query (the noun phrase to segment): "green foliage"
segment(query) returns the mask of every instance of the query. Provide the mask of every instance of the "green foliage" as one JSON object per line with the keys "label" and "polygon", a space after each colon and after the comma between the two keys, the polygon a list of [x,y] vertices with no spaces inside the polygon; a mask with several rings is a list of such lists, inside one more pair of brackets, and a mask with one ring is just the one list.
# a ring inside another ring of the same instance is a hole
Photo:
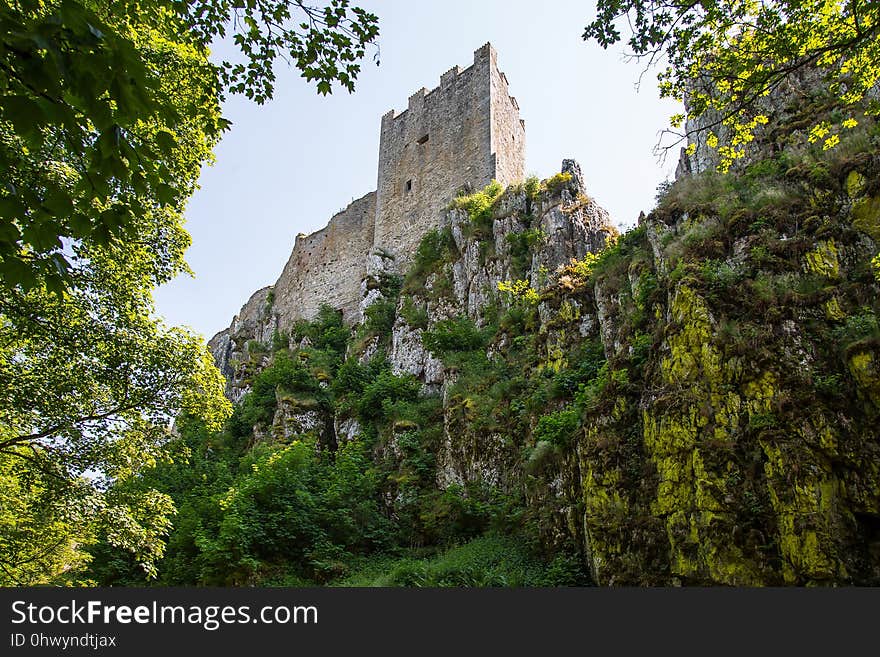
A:
{"label": "green foliage", "polygon": [[[618,20],[627,16],[631,30],[627,43],[637,58],[648,58],[650,64],[665,58],[669,66],[659,75],[661,95],[686,101],[688,118],[720,115],[721,129],[713,121],[704,141],[720,153],[722,169],[743,155],[757,128],[768,122],[758,100],[806,67],[818,67],[825,87],[833,94],[838,113],[833,121],[810,116],[809,142],[821,143],[825,151],[840,142],[841,132],[855,127],[865,108],[860,105],[880,78],[877,51],[876,27],[880,21],[880,10],[874,3],[830,3],[823,0],[784,0],[768,3],[743,3],[715,0],[694,4],[650,3],[639,0],[599,0],[596,19],[585,28],[584,39],[594,39],[605,48],[621,39]],[[871,98],[866,113],[875,115],[880,108]],[[685,117],[681,115],[672,118],[673,128],[680,127]]]}
{"label": "green foliage", "polygon": [[508,521],[510,498],[497,489],[482,482],[474,481],[464,485],[453,484],[442,490],[427,490],[421,509],[421,520],[426,535],[433,543],[450,544],[462,539],[468,539],[481,535],[494,526],[503,525]]}
{"label": "green foliage", "polygon": [[818,374],[814,376],[814,386],[817,392],[823,395],[830,397],[841,395],[846,390],[839,374],[833,373],[826,375],[822,375]]}
{"label": "green foliage", "polygon": [[702,266],[702,278],[712,291],[718,294],[725,294],[732,288],[740,283],[743,278],[743,273],[735,266],[725,261],[711,260],[706,260]]}
{"label": "green foliage", "polygon": [[503,281],[499,281],[496,288],[505,295],[510,305],[519,305],[532,306],[538,303],[540,296],[537,291],[532,288],[528,280],[524,280]]}
{"label": "green foliage", "polygon": [[648,361],[653,350],[653,335],[646,333],[637,332],[630,340],[630,363],[637,369],[641,369]]}
{"label": "green foliage", "polygon": [[478,239],[490,239],[492,235],[492,210],[504,191],[503,187],[498,181],[494,180],[483,189],[470,195],[460,196],[453,201],[453,207],[466,211],[474,227],[475,235]]}
{"label": "green foliage", "polygon": [[429,322],[427,307],[417,302],[410,296],[405,296],[400,309],[400,314],[411,327],[419,329],[427,329]]}
{"label": "green foliage", "polygon": [[[64,242],[109,248],[133,239],[147,238],[155,232],[178,233],[163,251],[172,253],[158,283],[176,273],[179,244],[185,240],[179,215],[194,189],[200,166],[211,158],[210,150],[229,123],[218,114],[224,90],[245,94],[261,103],[272,96],[275,60],[286,52],[307,79],[316,80],[319,92],[327,93],[334,81],[351,90],[366,46],[377,36],[376,17],[339,0],[322,9],[283,2],[252,3],[233,8],[229,3],[186,3],[169,1],[96,3],[66,1],[54,3],[22,2],[0,8],[0,119],[0,165],[7,177],[0,199],[3,230],[0,240],[0,269],[3,285],[27,290],[44,284],[56,292],[75,283],[69,271],[77,262]],[[207,58],[209,43],[231,31],[247,63],[213,65]],[[291,11],[303,12],[309,22],[292,28],[281,26],[293,17]]]}
{"label": "green foliage", "polygon": [[859,313],[846,317],[842,325],[834,329],[832,333],[835,342],[845,349],[847,347],[855,343],[868,339],[880,339],[880,327],[878,324],[877,318],[872,309],[865,307]]}
{"label": "green foliage", "polygon": [[592,275],[594,266],[600,259],[599,253],[587,252],[582,259],[576,259],[572,258],[568,265],[565,265],[560,275],[570,277],[575,286],[580,286],[585,285]]}
{"label": "green foliage", "polygon": [[508,233],[505,239],[510,246],[509,250],[511,262],[511,271],[524,275],[528,273],[531,265],[532,255],[538,246],[545,242],[547,238],[547,234],[539,228],[535,228],[519,232]]}
{"label": "green foliage", "polygon": [[556,173],[545,181],[544,185],[551,194],[557,194],[571,182],[572,178],[570,173],[564,172],[566,173]]}
{"label": "green foliage", "polygon": [[295,324],[293,334],[294,340],[298,342],[307,337],[313,349],[330,352],[341,359],[346,349],[350,332],[344,323],[341,313],[328,304],[322,304],[315,318],[311,321],[300,321]]}
{"label": "green foliage", "polygon": [[630,263],[647,250],[646,238],[646,229],[643,225],[631,229],[618,238],[609,237],[604,248],[597,255],[597,259],[590,264],[590,274],[594,280],[604,279],[616,287],[623,278]]}
{"label": "green foliage", "polygon": [[483,351],[488,344],[489,330],[478,328],[474,322],[465,316],[459,316],[453,319],[443,320],[436,323],[431,330],[425,331],[422,336],[422,341],[425,347],[436,357],[443,359],[456,352]]}
{"label": "green foliage", "polygon": [[614,369],[607,360],[599,369],[595,378],[580,387],[578,392],[575,396],[575,402],[579,407],[591,411],[595,411],[608,398],[611,393],[625,389],[629,384],[628,369]]}
{"label": "green foliage", "polygon": [[275,354],[271,364],[260,372],[253,380],[251,390],[236,407],[230,420],[229,430],[236,436],[243,437],[250,435],[253,427],[258,425],[267,426],[271,423],[277,407],[277,397],[279,392],[298,393],[319,399],[325,399],[324,391],[309,370],[299,358],[293,358],[287,351],[280,351]]}
{"label": "green foliage", "polygon": [[390,337],[396,315],[396,299],[379,298],[364,310],[364,333],[369,336]]}
{"label": "green foliage", "polygon": [[[84,526],[76,509],[69,509],[57,493],[53,470],[44,473],[41,469],[29,467],[30,451],[25,448],[11,448],[0,453],[0,520],[0,583],[4,586],[28,586],[59,580],[68,568],[80,569],[88,557],[82,550],[82,544],[93,540],[91,523]],[[34,458],[45,458],[43,451],[36,448],[33,453]]]}
{"label": "green foliage", "polygon": [[404,280],[403,291],[409,293],[413,293],[424,289],[425,280],[429,274],[439,271],[442,266],[458,257],[458,250],[450,228],[446,227],[441,229],[435,228],[427,232],[420,242],[414,255],[413,263]]}
{"label": "green foliage", "polygon": [[572,445],[576,432],[580,425],[580,412],[576,407],[570,406],[539,418],[534,434],[535,441],[545,441],[558,447],[566,448]]}
{"label": "green foliage", "polygon": [[[144,505],[108,493],[107,481],[125,482],[164,457],[169,436],[168,420],[184,410],[200,417],[217,429],[231,410],[223,394],[224,383],[201,339],[182,329],[170,329],[149,317],[152,309],[147,275],[137,266],[152,257],[133,246],[126,267],[97,258],[77,272],[77,288],[60,297],[41,288],[22,294],[0,289],[0,387],[4,392],[0,412],[0,459],[5,463],[20,461],[15,477],[21,481],[46,476],[47,487],[33,511],[22,511],[22,526],[30,522],[33,540],[44,532],[59,531],[56,540],[25,548],[18,531],[0,536],[0,541],[23,555],[46,551],[28,564],[28,575],[16,570],[17,557],[0,553],[0,561],[13,579],[37,583],[36,565],[47,564],[44,582],[54,577],[52,563],[62,559],[78,565],[83,560],[70,554],[72,546],[84,546],[90,541],[82,534],[106,530],[109,540],[133,553],[149,574],[165,546],[154,532],[165,524],[170,510],[159,497],[143,492]],[[67,537],[57,529],[63,525],[71,530]],[[61,522],[51,509],[62,509]],[[151,519],[145,516],[147,509],[157,512]],[[50,553],[50,546],[58,547],[58,555]],[[46,527],[33,526],[45,518]]]}
{"label": "green foliage", "polygon": [[570,360],[573,365],[562,369],[554,375],[553,384],[553,392],[557,398],[570,397],[576,393],[581,385],[594,380],[606,361],[603,345],[600,340],[595,339],[581,344],[578,350],[572,354]]}
{"label": "green foliage", "polygon": [[[116,561],[136,563],[142,574],[154,575],[173,508],[163,493],[133,485],[141,474],[164,457],[170,441],[169,420],[183,412],[194,414],[216,430],[231,411],[212,358],[198,337],[153,320],[152,288],[188,270],[182,255],[190,240],[182,225],[182,211],[221,133],[230,125],[218,111],[224,89],[262,101],[272,94],[272,62],[285,51],[323,93],[335,79],[350,90],[364,46],[376,36],[376,17],[336,0],[323,10],[282,2],[241,5],[168,2],[9,2],[0,7],[0,162],[5,177],[0,199],[0,382],[5,395],[0,410],[0,461],[9,468],[9,491],[28,481],[39,494],[21,496],[17,523],[2,524],[0,564],[12,584],[53,582],[61,562],[75,570],[86,560],[82,550],[100,536],[104,546],[128,551]],[[208,60],[207,44],[229,29],[251,66],[216,66]],[[302,11],[311,19],[305,28],[279,28],[292,11]],[[37,473],[49,474],[52,485],[43,488]]]}
{"label": "green foliage", "polygon": [[402,280],[400,276],[383,272],[380,276],[378,288],[381,293],[380,297],[372,302],[364,311],[364,322],[360,329],[361,338],[379,337],[383,344],[389,344],[391,334],[396,316],[397,305],[402,285]]}
{"label": "green foliage", "polygon": [[413,376],[397,376],[388,371],[382,371],[371,381],[365,384],[359,398],[357,406],[358,417],[365,423],[379,421],[389,416],[391,406],[397,401],[414,401],[419,395],[419,383]]}
{"label": "green foliage", "polygon": [[264,343],[258,340],[249,340],[246,345],[246,349],[249,354],[259,355],[260,354],[265,354],[269,352],[269,347]]}
{"label": "green foliage", "polygon": [[271,349],[273,353],[283,349],[289,348],[290,338],[289,332],[276,330],[273,331]]}
{"label": "green foliage", "polygon": [[523,190],[530,201],[535,202],[538,200],[541,190],[541,180],[536,176],[532,175],[527,177],[523,185]]}
{"label": "green foliage", "polygon": [[360,571],[341,581],[339,585],[348,586],[464,587],[493,587],[504,586],[523,587],[583,585],[589,581],[579,561],[568,555],[558,555],[548,562],[539,556],[523,541],[514,537],[489,534],[452,548],[432,557],[409,556],[401,558],[380,557],[363,565]]}
{"label": "green foliage", "polygon": [[335,573],[334,557],[349,551],[356,552],[377,548],[386,522],[379,510],[376,494],[376,481],[363,445],[351,443],[340,449],[332,465],[316,453],[313,444],[297,441],[286,446],[269,448],[253,455],[250,470],[244,472],[226,492],[214,498],[221,514],[216,528],[198,539],[204,569],[199,584],[240,585],[258,583],[272,577],[278,565],[319,581]]}

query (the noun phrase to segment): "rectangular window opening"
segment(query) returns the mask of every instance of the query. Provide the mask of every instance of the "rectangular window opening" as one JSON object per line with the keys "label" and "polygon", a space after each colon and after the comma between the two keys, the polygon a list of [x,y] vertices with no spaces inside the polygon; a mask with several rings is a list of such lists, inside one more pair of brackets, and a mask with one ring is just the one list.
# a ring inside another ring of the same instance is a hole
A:
{"label": "rectangular window opening", "polygon": [[405,182],[405,190],[406,192],[410,192],[412,189],[412,181],[411,179]]}

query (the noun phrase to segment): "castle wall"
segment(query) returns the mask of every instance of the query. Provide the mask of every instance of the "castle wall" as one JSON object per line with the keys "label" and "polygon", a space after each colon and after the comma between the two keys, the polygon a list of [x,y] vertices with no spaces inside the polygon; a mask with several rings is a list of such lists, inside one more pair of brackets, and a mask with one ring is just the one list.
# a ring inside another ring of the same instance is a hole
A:
{"label": "castle wall", "polygon": [[424,233],[438,224],[440,213],[462,189],[480,190],[494,178],[505,184],[521,180],[524,166],[524,128],[514,101],[508,97],[506,80],[497,69],[497,54],[489,43],[475,52],[473,64],[464,70],[456,66],[441,76],[440,86],[429,92],[422,88],[410,97],[407,110],[399,114],[392,111],[382,117],[377,185],[377,205],[375,245],[396,255],[401,268],[408,261]]}
{"label": "castle wall", "polygon": [[359,318],[360,284],[365,272],[367,254],[373,243],[373,230],[376,207],[376,193],[370,192],[350,205],[331,219],[326,227],[309,235],[298,235],[291,255],[275,286],[274,311],[278,317],[278,325],[281,330],[287,329],[298,319],[315,317],[322,303],[326,303],[342,311],[346,321],[350,323]]}
{"label": "castle wall", "polygon": [[496,169],[494,178],[506,186],[525,179],[525,151],[526,141],[524,120],[520,119],[518,102],[509,95],[507,77],[498,69],[497,65],[492,65],[491,70],[491,151],[494,155]]}

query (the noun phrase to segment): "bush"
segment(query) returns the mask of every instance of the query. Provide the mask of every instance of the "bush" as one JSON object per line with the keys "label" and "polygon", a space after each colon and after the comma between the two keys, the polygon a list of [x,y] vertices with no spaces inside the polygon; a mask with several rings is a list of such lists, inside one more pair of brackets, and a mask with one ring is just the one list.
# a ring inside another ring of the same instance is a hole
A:
{"label": "bush", "polygon": [[387,417],[390,406],[397,401],[413,401],[418,398],[420,387],[418,382],[413,376],[397,376],[388,371],[383,371],[374,379],[365,385],[357,403],[358,416],[362,422],[377,422]]}
{"label": "bush", "polygon": [[509,245],[512,271],[525,275],[530,268],[531,262],[531,257],[536,247],[543,243],[547,238],[547,234],[542,230],[538,228],[517,232],[508,233],[505,239]]}
{"label": "bush", "polygon": [[876,339],[880,338],[880,330],[877,319],[873,311],[870,308],[864,307],[859,314],[848,316],[845,320],[842,326],[837,327],[833,331],[834,340],[844,348],[863,340],[872,338]]}
{"label": "bush", "polygon": [[540,179],[536,176],[532,175],[527,178],[523,184],[523,190],[526,195],[532,202],[537,201],[541,191],[541,184]]}
{"label": "bush", "polygon": [[273,353],[289,347],[290,337],[286,331],[280,331],[276,329],[273,331],[272,338],[272,351]]}
{"label": "bush", "polygon": [[429,319],[426,305],[419,304],[410,296],[406,296],[404,299],[400,309],[400,314],[409,326],[419,329],[424,329],[428,327]]}
{"label": "bush", "polygon": [[351,553],[362,553],[386,547],[391,527],[379,508],[376,473],[371,469],[368,448],[357,442],[349,443],[338,451],[333,463],[316,453],[314,443],[297,441],[284,447],[272,446],[252,453],[251,464],[216,501],[221,517],[215,531],[202,532],[198,544],[205,567],[200,583],[228,585],[259,584],[278,580],[281,571],[281,581],[289,581],[297,575],[320,581],[337,573],[340,559]]}
{"label": "bush", "polygon": [[701,270],[702,278],[707,285],[713,292],[720,293],[724,293],[728,292],[738,284],[744,277],[742,273],[734,266],[724,261],[714,260],[708,260],[703,263]]}
{"label": "bush", "polygon": [[294,339],[298,342],[307,337],[315,349],[330,351],[341,356],[345,352],[350,333],[343,320],[341,313],[328,304],[322,304],[315,318],[311,321],[299,320],[294,326]]}
{"label": "bush", "polygon": [[630,341],[630,363],[637,369],[642,369],[649,359],[653,349],[653,335],[645,333],[636,333]]}
{"label": "bush", "polygon": [[545,185],[546,189],[552,194],[556,194],[558,193],[569,184],[572,179],[572,175],[566,172],[564,173],[557,173],[546,180]]}
{"label": "bush", "polygon": [[460,352],[480,351],[485,349],[489,337],[486,331],[477,327],[474,322],[465,316],[459,316],[453,319],[443,320],[436,323],[432,329],[424,332],[422,336],[422,341],[424,345],[434,356],[442,359],[451,353]]}
{"label": "bush", "polygon": [[557,397],[570,396],[577,392],[581,384],[585,384],[596,378],[600,370],[606,361],[603,344],[598,338],[583,344],[578,351],[569,358],[571,366],[561,370],[555,374],[552,385],[552,391]]}
{"label": "bush", "polygon": [[390,299],[380,298],[374,302],[364,310],[364,318],[363,331],[366,336],[373,336],[388,337],[392,332],[394,323],[396,316],[396,299]]}
{"label": "bush", "polygon": [[318,382],[299,359],[293,360],[287,351],[280,351],[275,354],[273,362],[256,376],[252,383],[251,390],[234,409],[228,425],[233,434],[242,437],[249,435],[255,425],[267,425],[272,421],[277,405],[276,392],[280,389],[290,393],[305,393],[318,399],[323,399],[323,392]]}
{"label": "bush", "polygon": [[494,180],[483,189],[473,194],[456,198],[453,202],[454,208],[465,210],[468,214],[469,218],[475,229],[475,235],[480,239],[489,239],[492,234],[492,209],[504,190],[503,186],[498,181]]}
{"label": "bush", "polygon": [[539,418],[534,434],[537,442],[545,441],[559,447],[569,447],[572,443],[580,424],[580,411],[574,406],[568,406],[562,409]]}

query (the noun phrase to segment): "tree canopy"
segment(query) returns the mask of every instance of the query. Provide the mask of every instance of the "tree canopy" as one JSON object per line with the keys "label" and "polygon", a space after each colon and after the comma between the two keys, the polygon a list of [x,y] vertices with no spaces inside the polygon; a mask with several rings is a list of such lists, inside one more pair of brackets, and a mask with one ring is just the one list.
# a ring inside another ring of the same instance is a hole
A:
{"label": "tree canopy", "polygon": [[[767,121],[759,100],[787,80],[810,68],[820,71],[840,110],[835,120],[820,119],[810,128],[809,139],[828,149],[839,143],[840,131],[856,126],[862,113],[880,114],[879,98],[871,94],[880,78],[880,5],[869,0],[773,0],[760,2],[737,0],[598,0],[596,17],[584,30],[583,39],[596,41],[605,48],[620,41],[623,24],[628,30],[627,44],[633,56],[651,66],[662,65],[659,76],[661,95],[686,102],[687,119],[709,114],[709,121],[688,122],[683,132],[676,132],[680,140],[692,137],[694,131],[711,131],[707,142],[718,149],[722,168],[743,155],[758,126]],[[686,116],[672,116],[672,128],[681,129]]]}
{"label": "tree canopy", "polygon": [[[378,35],[377,18],[343,0],[333,0],[323,9],[277,0],[239,2],[191,0],[87,1],[20,0],[0,5],[0,167],[8,173],[0,192],[0,271],[4,285],[27,289],[43,283],[58,291],[70,282],[69,243],[87,240],[106,246],[139,235],[142,222],[164,212],[179,212],[195,188],[200,165],[210,158],[210,148],[230,124],[219,115],[219,103],[227,92],[244,94],[260,104],[272,96],[276,61],[282,58],[293,64],[326,95],[335,83],[352,91],[366,47]],[[214,63],[207,58],[211,40],[231,33],[242,54],[241,61]]]}
{"label": "tree canopy", "polygon": [[[0,585],[54,582],[87,558],[86,547],[98,537],[131,553],[143,573],[153,574],[175,506],[169,496],[135,483],[144,469],[170,459],[174,419],[182,414],[216,430],[232,411],[223,394],[223,381],[201,337],[153,318],[152,289],[187,269],[183,256],[190,239],[183,227],[183,210],[227,123],[219,106],[226,93],[241,93],[260,103],[272,97],[275,60],[285,57],[324,94],[336,83],[351,91],[367,46],[377,36],[376,17],[339,0],[319,9],[277,0],[230,1],[163,0],[24,0],[0,3],[0,168],[5,172],[0,192]],[[230,33],[241,51],[241,61],[214,63],[208,57],[209,42]]]}

